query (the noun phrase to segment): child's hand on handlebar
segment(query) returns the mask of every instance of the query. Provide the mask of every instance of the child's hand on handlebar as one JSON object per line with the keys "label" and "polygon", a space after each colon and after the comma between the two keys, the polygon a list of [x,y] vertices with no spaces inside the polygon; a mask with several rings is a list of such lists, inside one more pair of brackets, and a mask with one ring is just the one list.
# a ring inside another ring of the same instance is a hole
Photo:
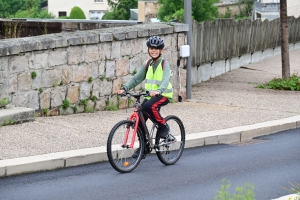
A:
{"label": "child's hand on handlebar", "polygon": [[122,94],[126,91],[122,89],[120,89],[120,91],[119,89],[117,93],[120,94]]}

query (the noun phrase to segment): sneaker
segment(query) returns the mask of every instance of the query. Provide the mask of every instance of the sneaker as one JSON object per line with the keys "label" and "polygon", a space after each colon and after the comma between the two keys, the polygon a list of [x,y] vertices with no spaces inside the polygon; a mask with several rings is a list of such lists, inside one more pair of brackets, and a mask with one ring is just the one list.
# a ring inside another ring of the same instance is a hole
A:
{"label": "sneaker", "polygon": [[[138,158],[139,153],[140,149],[138,148],[137,148],[132,155],[132,158],[136,158],[134,159]],[[145,159],[146,155],[144,152],[142,155],[142,159]]]}
{"label": "sneaker", "polygon": [[168,134],[165,138],[166,143],[167,142],[171,142],[176,140],[176,138],[170,134]]}
{"label": "sneaker", "polygon": [[160,138],[165,138],[169,133],[169,128],[168,124],[163,124],[165,125],[162,125],[158,128],[157,133]]}

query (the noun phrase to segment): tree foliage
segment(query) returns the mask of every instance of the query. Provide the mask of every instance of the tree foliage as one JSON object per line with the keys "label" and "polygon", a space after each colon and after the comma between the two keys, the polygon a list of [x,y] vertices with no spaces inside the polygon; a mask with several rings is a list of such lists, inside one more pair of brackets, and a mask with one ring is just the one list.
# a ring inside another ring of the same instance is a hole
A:
{"label": "tree foliage", "polygon": [[[238,13],[240,14],[235,15],[235,19],[242,19],[249,18],[251,15],[251,13],[253,9],[254,4],[254,0],[239,0],[238,3],[240,12]],[[244,5],[243,9],[242,6],[242,5]]]}
{"label": "tree foliage", "polygon": [[86,19],[86,17],[83,11],[80,7],[75,6],[75,8],[74,6],[71,10],[69,19]]}
{"label": "tree foliage", "polygon": [[45,10],[41,10],[40,8],[40,4],[43,0],[0,0],[0,18],[47,18],[51,18],[55,17],[51,14],[47,14],[49,13]]}
{"label": "tree foliage", "polygon": [[50,13],[49,14],[47,10],[41,10],[37,7],[33,7],[29,8],[25,10],[20,10],[16,13],[15,14],[10,16],[12,18],[54,18],[54,15]]}
{"label": "tree foliage", "polygon": [[35,7],[39,8],[40,2],[40,0],[25,0],[25,4],[23,8],[24,9],[28,9],[35,8]]}
{"label": "tree foliage", "polygon": [[[160,6],[158,13],[158,18],[162,21],[168,21],[168,19],[174,19],[178,21],[183,22],[184,16],[184,0],[158,0],[158,2]],[[219,2],[219,0],[192,0],[192,16],[196,21],[201,22],[207,20],[212,20],[218,17],[219,13],[218,12],[218,7],[213,4]]]}
{"label": "tree foliage", "polygon": [[118,19],[118,18],[114,12],[110,11],[107,12],[103,15],[102,20],[111,20]]}
{"label": "tree foliage", "polygon": [[130,9],[134,9],[138,7],[138,0],[108,0],[108,4],[110,9],[109,12],[106,12],[102,19],[111,20],[128,20],[130,17]]}
{"label": "tree foliage", "polygon": [[9,16],[14,14],[22,8],[25,3],[25,0],[0,0],[0,18],[9,18]]}

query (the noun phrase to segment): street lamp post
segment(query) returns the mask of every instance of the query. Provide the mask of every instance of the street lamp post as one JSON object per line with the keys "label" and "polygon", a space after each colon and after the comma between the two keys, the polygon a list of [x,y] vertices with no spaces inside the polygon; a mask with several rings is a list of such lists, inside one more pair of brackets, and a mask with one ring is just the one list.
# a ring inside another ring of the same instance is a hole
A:
{"label": "street lamp post", "polygon": [[[192,0],[184,0],[184,23],[189,25],[189,29],[187,33],[187,38],[188,44],[190,47],[190,52],[191,52],[192,48]],[[188,57],[187,58],[187,63],[186,68],[187,72],[186,83],[186,99],[191,99],[192,81],[191,82],[192,78],[191,75],[192,75],[191,71],[191,67],[192,53],[189,54],[191,55]]]}

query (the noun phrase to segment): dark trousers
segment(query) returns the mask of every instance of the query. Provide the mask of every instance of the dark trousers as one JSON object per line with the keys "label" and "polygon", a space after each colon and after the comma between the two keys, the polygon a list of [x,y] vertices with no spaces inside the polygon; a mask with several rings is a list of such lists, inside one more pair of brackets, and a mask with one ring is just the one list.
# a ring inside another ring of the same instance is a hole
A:
{"label": "dark trousers", "polygon": [[[142,104],[143,114],[146,122],[149,117],[154,123],[156,123],[161,125],[165,124],[165,119],[161,116],[160,112],[160,108],[163,106],[167,105],[169,103],[169,99],[165,97],[161,96],[157,96],[159,97],[151,97],[151,99],[145,99]],[[139,124],[139,126],[143,132],[144,132],[143,128],[141,124]]]}

